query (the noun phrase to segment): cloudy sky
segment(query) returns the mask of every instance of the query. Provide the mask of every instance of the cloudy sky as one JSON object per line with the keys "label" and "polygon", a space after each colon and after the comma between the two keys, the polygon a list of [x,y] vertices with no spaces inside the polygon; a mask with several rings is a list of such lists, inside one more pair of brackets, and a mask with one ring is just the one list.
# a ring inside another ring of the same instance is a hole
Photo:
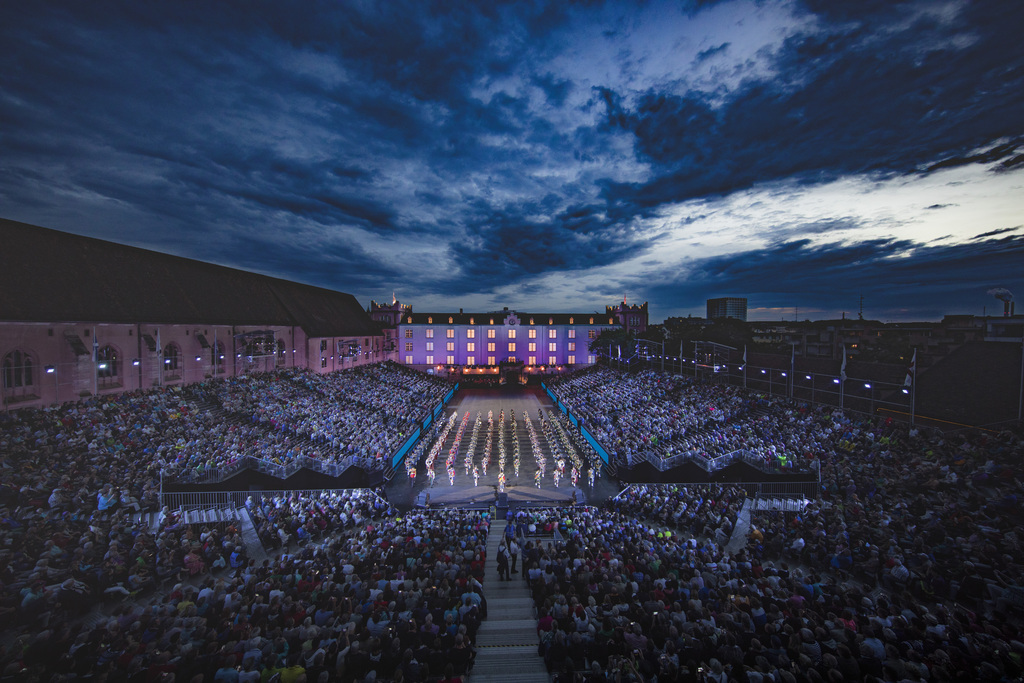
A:
{"label": "cloudy sky", "polygon": [[651,302],[652,318],[702,313],[708,296],[747,296],[753,319],[822,318],[856,312],[862,294],[865,316],[886,320],[937,319],[948,312],[992,313],[1000,304],[985,292],[996,286],[1024,293],[1024,6],[1019,0],[840,0],[611,3],[365,2],[0,3],[0,216],[352,292],[365,304],[397,296],[418,310],[517,308],[521,310],[591,311],[623,299]]}

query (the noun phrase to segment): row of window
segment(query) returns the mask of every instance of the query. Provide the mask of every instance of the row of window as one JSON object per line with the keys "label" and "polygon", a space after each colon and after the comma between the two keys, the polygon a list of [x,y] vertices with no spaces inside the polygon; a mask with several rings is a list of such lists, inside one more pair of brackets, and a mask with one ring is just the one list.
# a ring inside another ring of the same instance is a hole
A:
{"label": "row of window", "polygon": [[[454,355],[447,355],[445,365],[456,365],[456,360]],[[467,356],[465,365],[473,366],[477,364],[475,356]],[[531,366],[538,365],[537,356],[529,356],[527,364]],[[558,361],[557,356],[548,356],[547,365],[557,365]],[[426,365],[433,365],[435,362],[435,356],[431,355],[427,355],[425,361]],[[495,356],[488,356],[486,364],[492,366],[497,364]],[[570,355],[567,359],[567,364],[572,365],[576,365],[576,355]],[[404,362],[408,365],[414,364],[413,355],[407,355]],[[506,359],[512,363],[517,362],[516,356],[510,356]],[[588,362],[592,364],[596,362],[595,356],[588,356]]]}
{"label": "row of window", "polygon": [[[536,320],[532,317],[528,319],[528,325],[534,325]],[[454,324],[454,316],[448,316],[448,324]],[[469,317],[469,325],[475,325],[475,317]],[[595,325],[595,317],[589,317],[589,325]],[[553,325],[555,320],[549,316],[547,325]],[[428,315],[427,324],[433,324],[433,317]],[[608,325],[614,324],[614,318],[608,317]],[[489,325],[495,325],[495,318],[489,318]],[[569,325],[575,324],[574,317],[569,317]],[[412,317],[407,317],[407,324],[412,324]],[[634,317],[633,320],[637,320],[639,319]]]}
{"label": "row of window", "polygon": [[[19,391],[16,393],[27,393],[37,383],[38,365],[29,354],[20,350],[15,350],[4,356],[0,370],[0,377],[4,391]],[[122,369],[122,357],[117,347],[106,345],[96,350],[96,375],[101,387],[119,386]],[[184,367],[183,353],[179,345],[172,342],[163,347],[163,370],[165,379],[176,379],[180,377],[180,372]],[[209,363],[223,373],[225,353],[223,342],[217,341],[210,348]],[[284,341],[278,340],[276,354],[278,365],[285,361]],[[52,366],[47,372],[53,371]]]}
{"label": "row of window", "polygon": [[[466,353],[472,353],[476,351],[476,346],[475,342],[466,342]],[[507,342],[507,350],[514,353],[517,349],[517,342]],[[549,342],[547,351],[552,352],[557,352],[557,342]],[[430,352],[435,351],[434,342],[426,342],[425,347],[425,351]],[[405,342],[405,352],[412,352],[414,349],[414,342]],[[455,346],[455,342],[446,342],[446,351],[452,352],[456,350]],[[537,352],[537,343],[531,341],[528,345],[528,351],[533,352]],[[496,343],[491,342],[487,344],[487,352],[496,352]],[[572,352],[576,350],[576,342],[568,342],[567,346],[567,350]]]}
{"label": "row of window", "polygon": [[[517,339],[517,329],[507,329],[507,339]],[[547,335],[549,339],[558,339],[558,329],[549,329]],[[537,329],[527,329],[527,335],[529,339],[537,339]],[[405,328],[404,335],[406,339],[412,339],[415,331],[411,328]],[[495,339],[497,336],[495,328],[486,330],[488,339]],[[455,338],[455,329],[449,327],[446,331],[446,338],[451,339]],[[466,339],[475,339],[475,329],[466,329]],[[425,337],[428,339],[434,339],[434,329],[429,328],[425,330]],[[567,331],[567,338],[572,339],[576,339],[576,330],[571,329]],[[593,329],[588,330],[588,338],[593,339],[597,337],[597,331]]]}

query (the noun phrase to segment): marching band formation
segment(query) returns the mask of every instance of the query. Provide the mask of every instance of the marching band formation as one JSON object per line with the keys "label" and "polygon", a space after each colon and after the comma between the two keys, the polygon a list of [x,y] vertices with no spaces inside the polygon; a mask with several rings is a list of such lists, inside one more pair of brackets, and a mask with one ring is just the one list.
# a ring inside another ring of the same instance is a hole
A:
{"label": "marching band formation", "polygon": [[414,485],[419,464],[422,459],[430,487],[436,484],[436,465],[451,432],[456,431],[443,464],[451,487],[455,485],[456,464],[461,456],[466,478],[472,476],[474,486],[479,486],[481,476],[486,477],[493,451],[497,450],[497,490],[503,493],[507,485],[516,485],[519,481],[525,450],[527,460],[535,462],[534,485],[539,488],[550,470],[551,481],[557,489],[564,477],[569,477],[573,487],[579,486],[581,476],[586,473],[588,486],[593,487],[600,472],[599,460],[589,445],[572,435],[561,413],[538,409],[537,419],[533,420],[524,412],[518,421],[515,410],[510,410],[507,418],[504,410],[500,410],[496,421],[493,411],[488,411],[485,424],[482,412],[478,411],[471,427],[472,412],[467,410],[459,421],[458,410],[452,412],[447,421],[440,421],[434,431],[434,439],[425,438],[405,462],[410,485]]}

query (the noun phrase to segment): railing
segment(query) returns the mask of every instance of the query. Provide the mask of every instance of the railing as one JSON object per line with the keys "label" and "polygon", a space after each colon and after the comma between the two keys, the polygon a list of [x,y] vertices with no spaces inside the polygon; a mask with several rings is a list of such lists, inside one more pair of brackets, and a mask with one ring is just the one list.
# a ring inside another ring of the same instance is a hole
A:
{"label": "railing", "polygon": [[373,496],[386,503],[373,489],[304,489],[300,490],[227,491],[201,492],[179,492],[165,493],[161,495],[161,507],[167,507],[172,510],[187,510],[245,507],[250,496],[256,504],[279,497],[295,497],[313,499],[328,495],[336,494],[359,498],[366,496]]}

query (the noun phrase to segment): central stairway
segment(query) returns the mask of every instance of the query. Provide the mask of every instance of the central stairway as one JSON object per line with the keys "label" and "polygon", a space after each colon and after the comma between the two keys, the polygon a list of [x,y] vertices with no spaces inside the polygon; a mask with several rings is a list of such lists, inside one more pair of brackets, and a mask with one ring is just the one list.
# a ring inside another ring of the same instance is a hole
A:
{"label": "central stairway", "polygon": [[[476,640],[477,653],[470,679],[472,683],[515,681],[519,683],[549,683],[550,679],[543,660],[538,654],[537,626],[532,596],[521,574],[512,574],[512,581],[498,581],[496,560],[498,548],[504,537],[506,521],[496,520],[491,524],[488,536],[485,587],[488,616],[480,625]],[[521,561],[516,567],[521,570]]]}

